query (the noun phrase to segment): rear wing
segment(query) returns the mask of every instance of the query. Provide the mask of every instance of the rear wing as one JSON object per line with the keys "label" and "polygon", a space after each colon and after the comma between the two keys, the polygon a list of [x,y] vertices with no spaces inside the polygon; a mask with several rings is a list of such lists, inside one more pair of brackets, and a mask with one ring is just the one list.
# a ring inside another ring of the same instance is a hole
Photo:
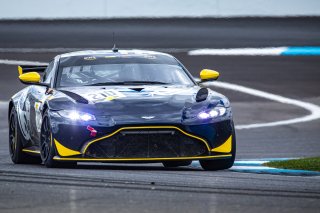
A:
{"label": "rear wing", "polygon": [[30,72],[44,72],[46,70],[47,66],[45,65],[40,65],[42,66],[37,65],[33,66],[34,65],[22,65],[18,66],[18,69],[19,75]]}

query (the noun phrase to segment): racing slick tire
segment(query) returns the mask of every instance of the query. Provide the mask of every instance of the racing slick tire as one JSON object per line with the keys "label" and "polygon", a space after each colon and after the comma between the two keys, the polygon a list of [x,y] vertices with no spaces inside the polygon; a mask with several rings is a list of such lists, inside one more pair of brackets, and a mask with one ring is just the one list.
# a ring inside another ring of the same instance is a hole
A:
{"label": "racing slick tire", "polygon": [[185,166],[189,166],[192,162],[192,160],[180,160],[182,161],[178,160],[180,161],[168,161],[162,162],[163,166],[167,168],[174,167]]}
{"label": "racing slick tire", "polygon": [[50,122],[50,118],[48,114],[48,110],[46,110],[43,115],[42,125],[41,125],[40,146],[40,153],[43,164],[48,168],[71,168],[76,166],[78,162],[58,162],[53,159],[56,154],[56,148],[52,138],[51,126]]}
{"label": "racing slick tire", "polygon": [[23,152],[23,145],[27,143],[27,142],[21,132],[20,126],[18,122],[17,111],[16,113],[15,107],[12,107],[9,117],[9,151],[12,162],[16,164],[39,164],[41,163],[41,159],[33,156],[31,156]]}
{"label": "racing slick tire", "polygon": [[228,169],[232,167],[234,163],[236,154],[236,136],[234,131],[233,130],[232,139],[232,148],[231,152],[232,156],[229,158],[224,159],[206,160],[201,160],[199,161],[201,166],[204,170],[211,171],[221,170]]}

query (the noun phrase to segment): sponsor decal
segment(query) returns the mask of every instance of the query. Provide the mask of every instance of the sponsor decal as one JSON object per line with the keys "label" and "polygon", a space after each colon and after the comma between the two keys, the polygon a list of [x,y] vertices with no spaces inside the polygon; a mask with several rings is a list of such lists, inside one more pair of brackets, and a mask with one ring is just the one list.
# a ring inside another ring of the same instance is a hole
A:
{"label": "sponsor decal", "polygon": [[30,111],[30,107],[29,106],[26,102],[28,94],[29,89],[26,88],[21,94],[19,101],[17,105],[17,109],[18,121],[20,125],[21,131],[26,140],[30,140],[30,132],[27,124],[28,120],[27,115]]}
{"label": "sponsor decal", "polygon": [[48,101],[53,99],[54,97],[55,96],[51,95],[47,98]]}
{"label": "sponsor decal", "polygon": [[145,55],[142,57],[149,59],[156,59],[156,56],[152,55]]}
{"label": "sponsor decal", "polygon": [[96,60],[96,57],[92,56],[87,56],[89,57],[84,57],[84,60]]}
{"label": "sponsor decal", "polygon": [[97,133],[97,132],[94,128],[89,125],[87,126],[87,130],[91,131],[90,132],[90,137],[96,137]]}
{"label": "sponsor decal", "polygon": [[96,103],[99,102],[109,101],[120,98],[127,97],[124,94],[116,90],[112,89],[113,90],[105,90],[98,93],[87,94],[83,96],[92,102]]}
{"label": "sponsor decal", "polygon": [[[168,89],[162,89],[150,91],[151,94],[152,92],[152,95],[157,95],[161,96],[161,95],[165,96],[170,95],[177,95],[177,94],[181,95],[186,94],[186,95],[191,94],[189,93],[193,91],[193,88],[188,89],[182,88],[172,88]],[[146,92],[148,92],[147,89]]]}
{"label": "sponsor decal", "polygon": [[35,113],[35,119],[37,131],[38,132],[40,133],[41,132],[42,118],[41,111],[42,103],[40,102],[36,102],[34,103]]}
{"label": "sponsor decal", "polygon": [[104,56],[104,58],[109,59],[117,58],[117,56],[111,55],[107,56]]}
{"label": "sponsor decal", "polygon": [[141,118],[149,120],[155,118],[155,116],[142,116]]}

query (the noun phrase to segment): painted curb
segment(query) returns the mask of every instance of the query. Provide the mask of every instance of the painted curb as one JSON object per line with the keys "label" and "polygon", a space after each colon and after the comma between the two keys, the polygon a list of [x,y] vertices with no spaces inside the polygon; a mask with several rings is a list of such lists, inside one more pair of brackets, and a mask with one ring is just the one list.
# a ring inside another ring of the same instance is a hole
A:
{"label": "painted curb", "polygon": [[230,170],[236,172],[252,173],[261,174],[272,174],[277,175],[296,176],[320,176],[320,172],[304,170],[284,169],[264,166],[263,164],[272,161],[280,161],[292,159],[294,158],[272,158],[270,159],[249,160],[244,160],[236,161],[233,167],[228,170]]}
{"label": "painted curb", "polygon": [[[300,170],[284,169],[263,166],[263,164],[271,161],[277,161],[293,159],[295,158],[268,158],[266,159],[255,159],[241,160],[235,161],[234,165],[229,170],[229,171],[245,173],[266,174],[278,175],[293,176],[320,176],[320,172],[304,170]],[[191,167],[197,168],[201,168],[199,161],[193,161]]]}
{"label": "painted curb", "polygon": [[252,48],[239,48],[217,49],[200,49],[192,50],[188,52],[188,55],[194,56],[201,55],[210,55],[231,56],[320,56],[320,47],[318,46],[308,46],[304,47],[274,47]]}

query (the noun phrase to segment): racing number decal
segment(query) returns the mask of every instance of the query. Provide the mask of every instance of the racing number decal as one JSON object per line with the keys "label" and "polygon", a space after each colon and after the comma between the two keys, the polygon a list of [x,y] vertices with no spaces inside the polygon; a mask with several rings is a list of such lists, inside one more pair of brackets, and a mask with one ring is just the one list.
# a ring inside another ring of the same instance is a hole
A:
{"label": "racing number decal", "polygon": [[116,90],[106,90],[100,93],[90,94],[87,95],[89,100],[93,102],[98,102],[109,101],[114,99],[126,97],[124,94]]}

